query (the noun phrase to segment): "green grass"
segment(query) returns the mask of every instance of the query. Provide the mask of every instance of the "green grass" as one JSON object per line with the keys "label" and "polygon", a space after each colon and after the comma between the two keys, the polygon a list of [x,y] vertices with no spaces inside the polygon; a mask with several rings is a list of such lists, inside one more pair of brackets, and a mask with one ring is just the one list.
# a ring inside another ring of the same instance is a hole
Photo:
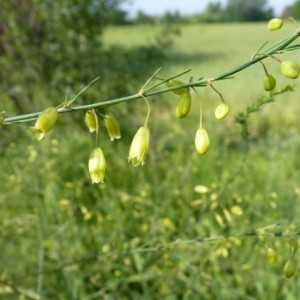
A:
{"label": "green grass", "polygon": [[[218,95],[208,88],[198,89],[204,105],[204,125],[211,137],[211,148],[205,156],[199,156],[194,150],[194,137],[198,124],[199,112],[198,101],[193,93],[193,111],[188,118],[179,121],[175,116],[176,94],[169,94],[151,99],[152,115],[150,120],[151,148],[145,167],[134,168],[126,162],[132,136],[142,123],[146,110],[144,103],[131,103],[124,109],[113,108],[123,128],[123,139],[111,144],[102,124],[99,141],[107,159],[107,175],[105,185],[91,185],[87,167],[88,156],[94,144],[94,137],[88,134],[83,124],[74,125],[66,114],[46,141],[38,144],[32,141],[25,126],[15,126],[12,133],[21,138],[1,149],[1,181],[0,210],[1,225],[0,299],[37,299],[38,294],[43,299],[169,299],[297,299],[299,288],[299,274],[289,280],[284,278],[283,265],[290,255],[288,237],[274,237],[272,233],[298,230],[299,208],[299,150],[300,144],[298,120],[299,84],[294,93],[280,95],[275,103],[269,104],[249,119],[250,137],[248,150],[240,134],[239,125],[234,122],[235,114],[264,94],[261,81],[264,70],[258,65],[237,75],[235,79],[215,83],[231,107],[231,114],[223,121],[214,120],[214,108],[219,102]],[[183,78],[213,77],[248,60],[265,40],[274,41],[292,29],[289,25],[283,32],[268,33],[265,24],[234,24],[230,25],[186,25],[181,28],[181,34],[168,52],[168,60],[163,67],[161,76],[169,76],[190,68],[192,72]],[[108,28],[104,38],[106,44],[118,43],[130,47],[151,41],[153,34],[160,30],[156,27],[132,27]],[[289,82],[279,74],[277,63],[270,58],[266,63],[278,80],[279,86]],[[279,262],[273,267],[267,262],[266,253],[268,247],[276,248]],[[265,237],[246,235],[266,226],[271,234]],[[138,116],[128,116],[131,107],[138,107],[133,110]],[[199,238],[211,238],[217,239],[198,242]],[[199,186],[207,187],[205,192],[199,192]],[[15,289],[9,288],[2,282],[9,282]],[[246,234],[243,238],[233,237],[240,234]]]}

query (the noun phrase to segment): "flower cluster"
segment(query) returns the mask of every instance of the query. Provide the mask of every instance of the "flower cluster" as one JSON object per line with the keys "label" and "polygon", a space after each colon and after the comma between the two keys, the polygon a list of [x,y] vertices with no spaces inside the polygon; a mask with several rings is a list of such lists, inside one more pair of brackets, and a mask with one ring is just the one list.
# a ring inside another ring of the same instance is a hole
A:
{"label": "flower cluster", "polygon": [[[283,61],[274,56],[272,56],[272,58],[277,60],[280,64],[280,70],[283,75],[291,79],[296,79],[299,77],[300,73],[300,69],[299,64],[292,60],[285,60]],[[263,79],[263,86],[266,91],[273,91],[276,86],[276,80],[273,75],[269,74],[265,65],[261,62],[265,72],[265,75]],[[294,21],[293,17],[286,20],[283,20],[279,18],[272,18],[268,23],[268,30],[273,31],[275,31],[281,29],[284,24],[285,21],[290,20]]]}
{"label": "flower cluster", "polygon": [[[190,110],[191,106],[191,95],[188,88],[184,88],[179,87],[171,91],[180,96],[176,109],[176,113],[178,118],[182,118],[187,116]],[[202,155],[206,154],[209,149],[210,145],[210,139],[206,129],[202,127],[202,103],[200,103],[200,125],[196,132],[195,139],[195,147],[198,153]],[[215,118],[219,120],[225,119],[229,112],[229,106],[224,100],[222,94],[218,92],[214,86],[213,86],[211,81],[209,79],[208,83],[213,89],[214,91],[218,93],[222,101],[215,109]],[[178,80],[171,79],[167,81],[167,87],[174,87],[184,85],[184,83]],[[195,91],[197,95],[198,96],[197,92]]]}
{"label": "flower cluster", "polygon": [[[99,120],[98,113],[94,109],[86,111],[84,120],[87,127],[90,133],[96,132],[96,146],[91,152],[88,164],[89,172],[92,182],[93,183],[103,183],[105,175],[106,167],[106,162],[104,154],[102,150],[98,145]],[[121,138],[120,126],[115,117],[110,113],[104,114],[104,120],[105,126],[110,137],[111,141]]]}
{"label": "flower cluster", "polygon": [[[191,90],[194,91],[200,101],[200,122],[195,134],[194,143],[197,152],[202,155],[207,153],[211,144],[209,135],[207,131],[203,126],[202,100],[196,91],[195,86],[209,86],[219,95],[221,102],[215,108],[214,115],[217,120],[223,120],[229,115],[229,104],[224,100],[223,96],[214,86],[215,80],[226,79],[237,71],[224,74],[215,79],[202,80],[202,77],[194,86],[191,78],[188,84],[176,79],[184,73],[169,78],[149,88],[145,92],[144,88],[153,79],[160,79],[154,76],[160,71],[158,70],[146,83],[137,96],[145,100],[148,110],[145,122],[136,132],[129,149],[128,160],[134,166],[144,165],[149,151],[150,143],[150,130],[148,124],[150,113],[150,107],[146,96],[148,91],[166,82],[166,84],[170,91],[179,96],[176,107],[176,116],[179,118],[185,118],[190,112],[192,105],[192,99]],[[96,134],[96,144],[89,157],[88,168],[92,183],[97,183],[104,182],[106,167],[106,161],[102,148],[98,146],[99,125],[99,121],[103,120],[111,141],[121,138],[120,126],[117,120],[113,114],[109,112],[103,114],[94,109],[90,109],[85,112],[84,122],[90,133]],[[300,68],[298,63],[292,60],[280,60],[277,56],[282,53],[282,47],[274,51],[257,52],[252,58],[252,63],[260,62],[264,70],[264,76],[262,81],[264,90],[270,93],[271,97],[276,85],[276,78],[268,72],[266,67],[262,60],[268,57],[275,60],[280,63],[280,72],[286,77],[292,79],[298,78],[300,74]],[[30,127],[35,138],[39,141],[43,140],[56,124],[59,115],[66,107],[68,110],[75,100],[87,87],[69,100],[65,102],[62,108],[50,107],[41,112],[38,116],[34,126]],[[285,21],[278,18],[274,18],[268,22],[268,30],[273,31],[281,29]],[[0,112],[0,126],[6,123],[6,112]],[[95,78],[88,86],[95,82],[99,78]],[[298,27],[297,33],[300,32]]]}

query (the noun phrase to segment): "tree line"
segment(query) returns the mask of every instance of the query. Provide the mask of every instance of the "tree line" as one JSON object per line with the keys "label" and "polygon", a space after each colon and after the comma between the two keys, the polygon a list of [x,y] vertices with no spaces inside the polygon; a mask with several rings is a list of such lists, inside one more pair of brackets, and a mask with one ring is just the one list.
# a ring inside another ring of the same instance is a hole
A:
{"label": "tree line", "polygon": [[[222,22],[248,22],[265,21],[275,16],[274,9],[269,6],[267,0],[253,0],[249,1],[239,0],[228,0],[225,5],[218,1],[213,1],[208,4],[203,12],[200,12],[191,16],[184,16],[178,11],[173,12],[169,11],[165,12],[162,16],[152,16],[142,11],[138,11],[133,21],[134,23],[141,24],[160,22],[171,23],[180,23],[201,22],[205,23]],[[278,17],[286,18],[287,17],[292,16],[296,19],[300,19],[300,0],[296,0],[292,5],[285,7]]]}

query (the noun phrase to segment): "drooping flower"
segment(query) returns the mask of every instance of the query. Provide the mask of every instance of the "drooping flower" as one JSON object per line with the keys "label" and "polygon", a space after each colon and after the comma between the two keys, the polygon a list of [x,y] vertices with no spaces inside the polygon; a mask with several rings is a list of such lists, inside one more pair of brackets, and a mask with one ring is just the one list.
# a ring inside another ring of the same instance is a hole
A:
{"label": "drooping flower", "polygon": [[96,112],[93,110],[88,110],[85,114],[85,118],[84,120],[86,125],[89,130],[90,133],[97,132],[98,130],[98,118]]}
{"label": "drooping flower", "polygon": [[150,140],[150,131],[148,127],[147,126],[143,126],[138,129],[132,141],[129,152],[128,161],[128,162],[132,162],[133,167],[134,166],[143,165],[145,162],[145,160],[149,150]]}
{"label": "drooping flower", "polygon": [[225,119],[229,112],[229,107],[227,103],[223,102],[224,103],[221,103],[216,107],[215,112],[215,118],[219,120]]}
{"label": "drooping flower", "polygon": [[272,18],[268,23],[268,30],[273,31],[281,29],[283,25],[283,20],[278,18]]}
{"label": "drooping flower", "polygon": [[111,113],[107,113],[105,116],[105,125],[106,127],[111,140],[112,141],[115,139],[121,139],[120,126],[118,122],[115,117]]}
{"label": "drooping flower", "polygon": [[208,151],[210,144],[210,140],[207,131],[203,128],[201,127],[200,129],[199,127],[196,133],[195,140],[195,144],[196,150],[197,150],[199,154],[203,155],[204,154]]}
{"label": "drooping flower", "polygon": [[41,141],[54,126],[56,122],[58,117],[58,113],[56,108],[52,107],[50,107],[41,112],[37,119],[35,124],[34,127],[30,127],[31,130],[35,137],[38,141]]}
{"label": "drooping flower", "polygon": [[300,74],[300,68],[298,64],[294,61],[287,60],[289,61],[282,61],[280,65],[280,70],[283,75],[289,78],[294,79],[298,78]]}
{"label": "drooping flower", "polygon": [[270,91],[274,89],[276,85],[276,80],[274,76],[270,74],[266,75],[265,75],[263,79],[263,86],[265,91]]}
{"label": "drooping flower", "polygon": [[191,96],[189,91],[186,92],[181,95],[176,108],[176,113],[178,118],[183,118],[187,116],[191,108]]}
{"label": "drooping flower", "polygon": [[92,152],[90,156],[88,165],[89,167],[89,171],[92,182],[93,183],[103,183],[104,181],[105,171],[106,167],[106,163],[103,151],[100,147],[96,147]]}

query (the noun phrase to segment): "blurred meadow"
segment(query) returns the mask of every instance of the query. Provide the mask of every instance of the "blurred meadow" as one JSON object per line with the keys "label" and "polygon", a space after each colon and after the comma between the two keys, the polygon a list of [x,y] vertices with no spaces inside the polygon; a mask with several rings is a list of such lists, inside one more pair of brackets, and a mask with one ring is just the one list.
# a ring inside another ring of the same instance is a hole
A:
{"label": "blurred meadow", "polygon": [[[292,82],[280,75],[278,62],[270,58],[264,63],[276,78],[278,87],[295,82],[295,91],[277,96],[274,103],[267,104],[249,118],[249,138],[246,142],[241,135],[241,126],[235,122],[235,116],[256,100],[266,94],[262,87],[263,69],[259,63],[237,74],[233,79],[216,82],[215,86],[223,95],[232,110],[224,121],[214,119],[214,109],[221,99],[211,88],[196,88],[203,104],[203,123],[211,138],[211,148],[205,156],[198,155],[194,148],[194,138],[199,122],[199,102],[194,92],[191,115],[184,119],[177,119],[175,111],[178,95],[169,93],[149,98],[152,109],[150,121],[151,148],[145,166],[134,168],[127,161],[128,150],[134,133],[144,122],[147,107],[139,100],[110,107],[121,123],[122,139],[112,143],[101,122],[99,140],[107,161],[106,183],[92,186],[87,167],[88,157],[94,146],[94,137],[88,133],[83,121],[84,113],[60,114],[58,125],[41,144],[34,141],[26,124],[3,126],[1,132],[0,217],[1,221],[0,299],[169,299],[297,299],[300,286],[299,274],[287,280],[283,273],[283,266],[290,256],[289,238],[285,234],[299,230],[300,167],[299,156],[300,139],[299,130],[299,79]],[[172,37],[172,43],[162,43],[164,59],[159,62],[140,52],[131,57],[121,55],[130,50],[155,44],[162,29],[161,25],[112,26],[105,29],[102,38],[103,47],[109,52],[116,51],[117,60],[113,66],[115,77],[108,77],[114,84],[104,86],[101,79],[87,91],[87,97],[79,100],[94,102],[137,93],[147,79],[161,66],[159,77],[166,78],[189,69],[192,70],[179,79],[187,82],[190,78],[213,77],[248,61],[266,40],[271,44],[292,32],[294,27],[288,23],[280,32],[268,32],[265,23],[235,23],[231,24],[188,24],[177,27],[179,34]],[[54,81],[51,91],[38,81],[31,88],[31,95],[36,99],[34,108],[38,111],[49,105],[58,105],[65,98],[64,89],[56,90]],[[277,262],[270,265],[267,256],[268,247],[277,252]],[[144,73],[127,73],[126,59]],[[299,61],[299,52],[281,55]],[[11,113],[8,101],[4,101],[1,109]],[[102,75],[100,68],[98,73],[88,74],[89,80]],[[76,85],[70,92],[77,93],[82,86]],[[134,81],[130,81],[130,74],[135,74]],[[115,86],[120,89],[117,96]],[[126,83],[127,89],[121,90]]]}

